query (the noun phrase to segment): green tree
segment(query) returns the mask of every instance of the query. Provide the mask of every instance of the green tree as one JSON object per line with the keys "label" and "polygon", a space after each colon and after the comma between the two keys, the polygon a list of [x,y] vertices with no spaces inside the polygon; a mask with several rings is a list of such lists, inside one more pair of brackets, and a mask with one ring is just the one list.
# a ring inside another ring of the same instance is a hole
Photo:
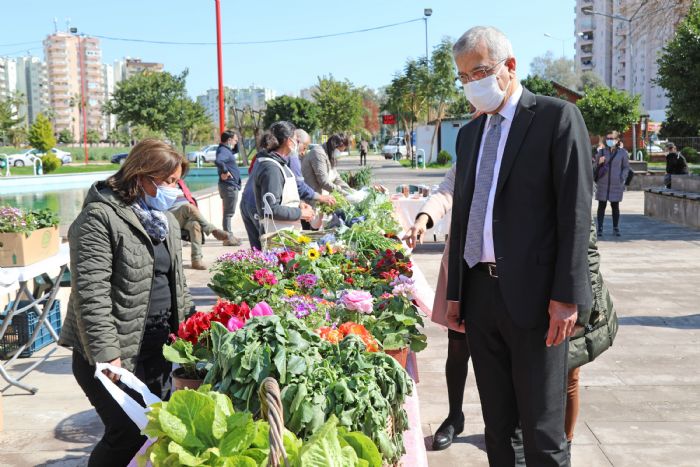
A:
{"label": "green tree", "polygon": [[666,44],[661,55],[657,61],[658,67],[658,77],[654,82],[664,88],[669,99],[669,106],[676,118],[691,125],[700,125],[700,87],[697,83],[697,78],[700,74],[700,11],[700,3],[694,0],[686,17],[678,26],[674,38]]}
{"label": "green tree", "polygon": [[436,121],[431,141],[431,145],[429,154],[433,154],[433,148],[435,144],[442,119],[446,117],[448,108],[460,95],[455,84],[455,77],[457,73],[452,53],[453,42],[449,39],[445,38],[434,48],[430,58],[428,81],[427,86],[423,86],[428,104],[428,113],[426,116],[426,122],[431,121],[431,115]]}
{"label": "green tree", "polygon": [[33,125],[30,127],[28,135],[28,140],[31,146],[43,152],[47,152],[56,145],[56,141],[52,124],[47,117],[40,113],[37,117]]}
{"label": "green tree", "polygon": [[263,120],[263,125],[266,129],[275,122],[282,120],[289,121],[299,128],[311,133],[320,127],[319,115],[319,108],[315,103],[300,97],[280,96],[267,102],[267,105]]}
{"label": "green tree", "polygon": [[666,119],[662,124],[659,134],[662,138],[677,137],[694,137],[700,135],[700,125],[687,123],[676,118],[671,108],[667,112]]}
{"label": "green tree", "polygon": [[68,129],[63,129],[65,130],[60,131],[58,135],[58,142],[64,144],[71,144],[74,142],[73,133],[72,131]]}
{"label": "green tree", "polygon": [[640,95],[632,96],[625,91],[613,89],[604,86],[600,86],[588,90],[584,97],[578,100],[576,104],[581,112],[590,134],[603,135],[612,130],[623,132],[639,120],[640,112]]}
{"label": "green tree", "polygon": [[600,86],[604,86],[605,84],[601,78],[593,71],[588,70],[582,72],[579,77],[579,85],[578,87],[579,91],[584,91],[588,89]]}
{"label": "green tree", "polygon": [[141,125],[155,132],[171,136],[178,134],[181,126],[182,112],[181,100],[187,99],[185,84],[188,71],[184,70],[179,76],[167,72],[149,73],[140,73],[118,83],[111,99],[103,107],[104,113],[116,115],[120,124],[131,126]]}
{"label": "green tree", "polygon": [[472,109],[471,105],[468,101],[463,93],[461,93],[455,100],[450,103],[446,112],[447,116],[455,118],[466,118],[470,117],[472,113]]}
{"label": "green tree", "polygon": [[18,117],[17,112],[18,108],[22,101],[21,96],[16,95],[14,96],[0,98],[0,142],[6,144],[12,133],[12,130],[19,126],[22,120],[22,119]]}
{"label": "green tree", "polygon": [[525,79],[521,80],[521,84],[530,91],[535,94],[554,97],[558,97],[558,94],[554,86],[551,81],[545,79],[537,75],[528,75]]}
{"label": "green tree", "polygon": [[545,80],[554,81],[570,89],[578,89],[579,83],[579,78],[575,71],[573,60],[562,57],[558,58],[554,58],[554,54],[549,50],[546,54],[534,58],[530,65],[530,75],[534,75],[539,76]]}
{"label": "green tree", "polygon": [[187,144],[191,143],[195,140],[196,130],[199,125],[203,125],[211,122],[204,108],[201,104],[197,103],[186,97],[177,100],[181,117],[177,125],[181,142],[183,154],[185,153]]}
{"label": "green tree", "polygon": [[97,130],[93,129],[88,129],[87,134],[87,140],[90,145],[99,144],[101,139],[101,135],[100,134]]}
{"label": "green tree", "polygon": [[363,111],[361,92],[348,81],[338,81],[331,77],[318,78],[318,85],[313,95],[319,109],[320,128],[329,133],[352,132],[361,127]]}

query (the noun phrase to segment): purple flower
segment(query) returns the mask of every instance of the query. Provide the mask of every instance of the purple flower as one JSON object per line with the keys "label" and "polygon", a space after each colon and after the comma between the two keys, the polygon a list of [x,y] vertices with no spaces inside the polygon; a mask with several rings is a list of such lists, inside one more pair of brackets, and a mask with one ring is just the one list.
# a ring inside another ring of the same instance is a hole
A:
{"label": "purple flower", "polygon": [[315,286],[318,280],[317,276],[313,274],[302,274],[296,277],[296,281],[299,287],[304,288],[311,288]]}
{"label": "purple flower", "polygon": [[415,296],[416,292],[415,287],[414,280],[401,274],[398,278],[391,282],[390,284],[393,288],[392,293],[396,296],[402,296],[412,301]]}
{"label": "purple flower", "polygon": [[278,264],[278,260],[275,254],[265,252],[255,249],[243,249],[232,252],[229,252],[222,255],[217,259],[217,262],[230,262],[235,263],[242,262],[261,263],[270,268],[276,267]]}
{"label": "purple flower", "polygon": [[241,328],[245,325],[245,322],[241,319],[237,317],[234,316],[229,319],[227,323],[226,328],[231,332],[233,332]]}

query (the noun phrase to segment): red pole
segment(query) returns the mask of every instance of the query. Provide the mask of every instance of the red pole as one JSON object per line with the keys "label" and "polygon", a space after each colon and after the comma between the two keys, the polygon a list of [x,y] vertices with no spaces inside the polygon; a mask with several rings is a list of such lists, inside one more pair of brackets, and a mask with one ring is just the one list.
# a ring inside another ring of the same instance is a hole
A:
{"label": "red pole", "polygon": [[87,129],[86,104],[85,95],[86,91],[85,84],[85,70],[83,57],[83,53],[81,45],[82,41],[82,37],[78,36],[78,49],[80,65],[81,91],[83,126],[84,149],[85,155],[85,163],[87,166],[89,159],[88,152]]}
{"label": "red pole", "polygon": [[218,86],[219,108],[219,134],[223,133],[225,130],[225,98],[224,94],[222,52],[221,27],[220,0],[215,0],[216,18],[217,49],[218,75]]}

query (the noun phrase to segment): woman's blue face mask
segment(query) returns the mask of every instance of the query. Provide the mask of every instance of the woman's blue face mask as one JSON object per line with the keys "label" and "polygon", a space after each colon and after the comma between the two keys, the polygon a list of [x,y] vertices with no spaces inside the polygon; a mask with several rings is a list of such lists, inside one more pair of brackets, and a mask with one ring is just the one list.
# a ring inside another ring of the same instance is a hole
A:
{"label": "woman's blue face mask", "polygon": [[171,208],[180,194],[180,190],[178,188],[161,185],[157,185],[153,182],[156,188],[156,195],[152,196],[145,192],[145,203],[151,208],[160,211],[166,211]]}

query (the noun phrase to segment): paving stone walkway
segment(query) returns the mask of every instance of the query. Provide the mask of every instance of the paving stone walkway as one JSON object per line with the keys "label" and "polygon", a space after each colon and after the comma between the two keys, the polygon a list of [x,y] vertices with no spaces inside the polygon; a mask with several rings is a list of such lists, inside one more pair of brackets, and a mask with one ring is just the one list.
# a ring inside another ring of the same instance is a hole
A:
{"label": "paving stone walkway", "polygon": [[[573,453],[574,466],[700,466],[700,306],[700,232],[646,218],[642,214],[642,193],[627,193],[621,206],[623,238],[617,239],[606,235],[600,243],[603,272],[613,294],[621,325],[615,346],[595,362],[584,367],[581,372],[582,400]],[[25,380],[41,388],[34,396],[12,387],[3,392],[5,429],[0,434],[0,466],[85,466],[91,449],[103,432],[101,423],[72,377],[69,351],[61,349]],[[430,347],[419,355],[421,414],[427,444],[447,412],[446,392],[444,384],[444,360],[446,352],[446,332],[433,324],[427,326]],[[431,466],[487,465],[483,444],[483,427],[478,396],[470,373],[463,407],[467,422],[465,431],[448,451],[427,453]],[[399,183],[439,183],[445,170],[410,171],[377,156],[370,156],[376,179],[393,190]],[[431,284],[435,285],[443,244],[429,242],[418,249],[414,258]],[[215,299],[207,287],[208,272],[186,269],[188,282],[198,305],[211,305]],[[227,249],[214,239],[208,239],[204,247],[205,259],[210,262]],[[26,368],[36,357],[16,362],[14,370]],[[343,160],[343,168],[358,169],[357,160]],[[237,222],[237,234],[244,238],[243,225]],[[60,296],[67,301],[67,290]]]}

